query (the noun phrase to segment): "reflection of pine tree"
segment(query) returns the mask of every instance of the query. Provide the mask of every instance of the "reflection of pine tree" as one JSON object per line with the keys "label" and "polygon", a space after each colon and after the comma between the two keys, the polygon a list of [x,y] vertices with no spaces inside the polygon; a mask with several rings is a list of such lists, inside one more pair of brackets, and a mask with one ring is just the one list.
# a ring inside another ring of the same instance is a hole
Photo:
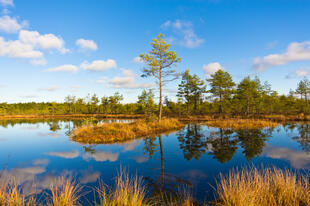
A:
{"label": "reflection of pine tree", "polygon": [[203,154],[207,151],[207,144],[203,134],[201,132],[201,126],[199,125],[188,125],[187,128],[181,131],[177,134],[179,142],[180,142],[180,148],[183,150],[184,156],[187,160],[191,160],[193,157],[194,159],[199,160]]}
{"label": "reflection of pine tree", "polygon": [[155,143],[156,139],[156,137],[148,137],[144,139],[144,147],[143,149],[144,155],[148,155],[150,160],[151,158],[152,160],[153,155],[155,154],[157,150],[156,150],[158,146],[159,145]]}
{"label": "reflection of pine tree", "polygon": [[233,132],[232,130],[228,129],[219,128],[219,131],[217,132],[212,133],[210,139],[209,137],[208,142],[212,147],[212,151],[208,154],[211,155],[220,162],[224,163],[231,160],[235,153],[237,149],[237,146],[238,140],[236,139],[232,136]]}
{"label": "reflection of pine tree", "polygon": [[58,121],[54,121],[49,123],[50,131],[56,132],[57,131],[61,129],[61,128]]}
{"label": "reflection of pine tree", "polygon": [[268,137],[270,137],[273,130],[271,129],[241,129],[236,131],[236,136],[239,140],[240,142],[240,146],[244,149],[243,153],[248,160],[250,160],[257,156],[261,154],[265,145],[265,141],[266,141]]}
{"label": "reflection of pine tree", "polygon": [[299,134],[298,136],[292,138],[295,140],[299,143],[302,149],[308,153],[310,153],[310,125],[308,124],[299,124],[297,127]]}

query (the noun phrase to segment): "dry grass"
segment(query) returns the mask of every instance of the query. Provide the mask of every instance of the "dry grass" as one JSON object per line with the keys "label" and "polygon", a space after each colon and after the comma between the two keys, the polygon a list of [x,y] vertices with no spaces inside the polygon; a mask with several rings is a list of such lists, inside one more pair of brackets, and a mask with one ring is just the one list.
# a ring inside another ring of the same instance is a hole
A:
{"label": "dry grass", "polygon": [[106,123],[95,125],[88,125],[77,128],[72,132],[71,136],[73,140],[78,142],[91,144],[98,143],[109,143],[120,142],[142,137],[150,136],[159,134],[180,129],[185,126],[182,123],[175,119],[164,119],[160,122],[156,121],[151,121],[149,122],[144,120],[140,120],[130,123]]}
{"label": "dry grass", "polygon": [[13,183],[9,184],[8,182],[0,186],[0,205],[3,206],[26,206],[35,205],[36,202],[35,199],[30,197],[28,198],[23,194],[16,184]]}
{"label": "dry grass", "polygon": [[60,178],[50,187],[51,192],[50,199],[48,205],[51,206],[74,206],[79,205],[79,201],[78,201],[80,197],[79,194],[81,190],[81,187],[80,187],[70,180],[68,179]]}
{"label": "dry grass", "polygon": [[272,121],[267,120],[249,119],[220,119],[222,120],[217,120],[207,121],[205,124],[212,127],[228,128],[239,129],[254,129],[258,128],[275,127],[279,125],[279,123]]}
{"label": "dry grass", "polygon": [[298,177],[293,173],[287,170],[280,170],[275,168],[271,169],[264,169],[260,172],[255,168],[240,171],[233,171],[226,177],[221,176],[221,179],[217,185],[218,200],[216,205],[221,206],[287,206],[303,206],[310,205],[310,191],[309,178],[304,176]]}
{"label": "dry grass", "polygon": [[146,199],[146,193],[144,185],[143,187],[142,179],[137,177],[131,178],[126,173],[122,172],[118,175],[118,176],[116,180],[116,185],[114,189],[110,190],[106,189],[106,187],[102,185],[98,188],[97,192],[99,195],[100,202],[99,206],[144,206],[149,205],[149,204]]}

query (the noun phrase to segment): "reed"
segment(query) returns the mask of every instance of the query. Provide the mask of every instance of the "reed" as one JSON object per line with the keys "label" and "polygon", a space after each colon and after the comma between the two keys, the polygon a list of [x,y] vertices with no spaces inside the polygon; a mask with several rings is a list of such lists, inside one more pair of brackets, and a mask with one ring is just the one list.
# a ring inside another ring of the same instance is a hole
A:
{"label": "reed", "polygon": [[118,176],[116,180],[116,185],[114,189],[110,189],[110,191],[108,188],[101,184],[101,186],[96,190],[99,195],[100,202],[98,206],[145,206],[150,205],[146,199],[146,191],[141,178],[136,177],[138,176],[133,177],[129,177],[129,175],[122,171],[121,171]]}
{"label": "reed", "polygon": [[217,190],[218,200],[215,205],[220,206],[268,206],[272,205],[274,206],[293,205],[295,206],[310,205],[310,191],[309,178],[305,176],[298,176],[294,173],[288,170],[281,170],[276,168],[259,170],[255,168],[247,169],[239,171],[232,171],[226,178],[221,174],[220,180],[217,184]]}
{"label": "reed", "polygon": [[26,206],[35,205],[36,202],[34,198],[30,197],[27,198],[21,191],[21,189],[16,184],[12,182],[13,183],[6,182],[0,186],[0,205],[3,206]]}
{"label": "reed", "polygon": [[64,179],[66,178],[60,177],[53,185],[52,184],[50,189],[51,193],[48,203],[49,206],[74,206],[79,205],[79,200],[80,196],[79,194],[82,188],[69,179]]}
{"label": "reed", "polygon": [[99,143],[110,143],[126,141],[137,138],[155,135],[180,129],[185,126],[182,123],[175,119],[164,119],[160,121],[150,121],[140,120],[130,123],[106,123],[95,125],[87,125],[79,127],[72,131],[71,137],[74,141],[84,143],[90,144]]}

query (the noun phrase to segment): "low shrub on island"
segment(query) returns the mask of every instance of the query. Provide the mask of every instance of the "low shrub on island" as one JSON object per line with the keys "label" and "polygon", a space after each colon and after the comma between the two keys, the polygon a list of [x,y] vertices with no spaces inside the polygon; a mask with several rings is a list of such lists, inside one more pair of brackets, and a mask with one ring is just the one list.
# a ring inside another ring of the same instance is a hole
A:
{"label": "low shrub on island", "polygon": [[250,119],[217,119],[213,120],[210,120],[206,122],[206,125],[213,127],[225,128],[240,129],[259,129],[269,127],[276,127],[280,124],[276,122],[268,120]]}
{"label": "low shrub on island", "polygon": [[99,143],[109,143],[120,142],[143,137],[161,134],[162,133],[169,132],[181,129],[184,125],[179,121],[175,119],[164,119],[160,121],[153,121],[139,120],[129,123],[105,123],[94,125],[87,125],[79,127],[72,131],[71,136],[72,139],[77,142],[92,144]]}

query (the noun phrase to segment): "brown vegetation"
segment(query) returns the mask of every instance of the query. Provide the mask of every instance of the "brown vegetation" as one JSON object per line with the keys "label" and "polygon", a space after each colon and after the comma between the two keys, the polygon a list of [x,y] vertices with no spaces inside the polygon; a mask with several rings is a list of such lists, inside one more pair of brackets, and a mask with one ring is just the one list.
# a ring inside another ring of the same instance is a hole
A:
{"label": "brown vegetation", "polygon": [[310,190],[309,177],[301,176],[299,177],[295,174],[287,170],[282,170],[274,168],[272,169],[264,169],[260,171],[255,168],[249,170],[233,171],[226,177],[222,176],[217,186],[218,200],[215,205],[220,206],[271,206],[269,205],[278,206],[290,205],[295,206],[310,205]]}
{"label": "brown vegetation", "polygon": [[164,119],[160,121],[150,121],[140,120],[130,123],[106,123],[95,125],[87,125],[77,128],[73,130],[71,136],[74,141],[84,143],[92,144],[97,143],[107,143],[120,142],[142,137],[151,136],[163,133],[174,131],[180,129],[185,126],[182,123],[175,119]]}
{"label": "brown vegetation", "polygon": [[205,124],[212,127],[226,128],[241,129],[254,129],[258,128],[275,127],[279,125],[280,124],[274,121],[267,120],[247,119],[220,119],[216,120],[206,121]]}

